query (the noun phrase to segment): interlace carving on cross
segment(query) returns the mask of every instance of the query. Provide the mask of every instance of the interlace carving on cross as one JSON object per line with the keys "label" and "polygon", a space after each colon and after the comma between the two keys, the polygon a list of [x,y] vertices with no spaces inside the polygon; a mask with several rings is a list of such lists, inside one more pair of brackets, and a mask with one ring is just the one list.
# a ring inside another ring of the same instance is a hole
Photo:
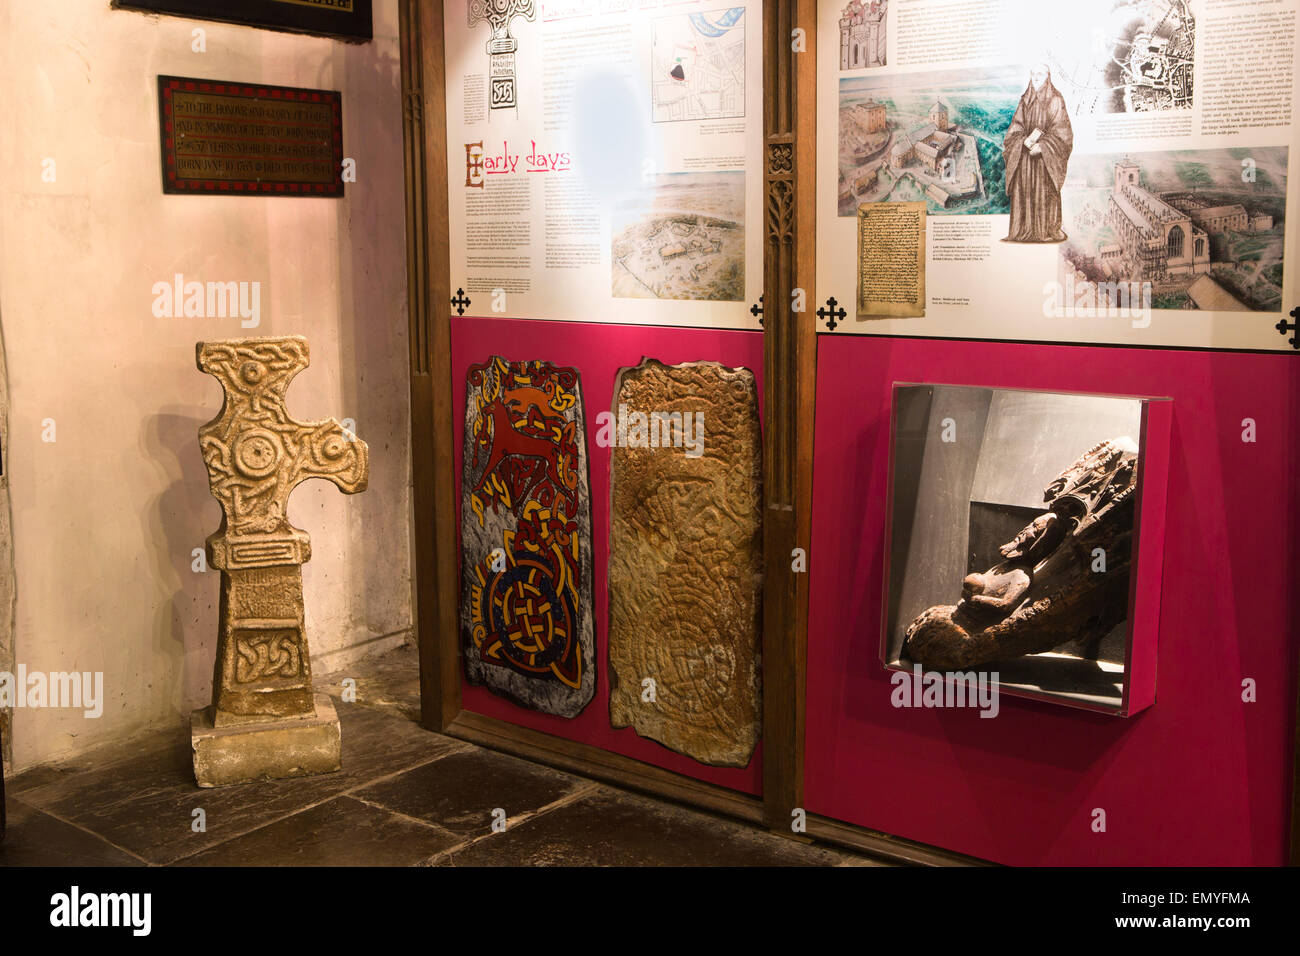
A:
{"label": "interlace carving on cross", "polygon": [[469,0],[467,7],[467,25],[471,28],[481,22],[487,22],[490,26],[492,33],[488,48],[489,53],[506,52],[514,52],[515,44],[509,30],[510,21],[517,16],[532,22],[535,15],[534,0]]}
{"label": "interlace carving on cross", "polygon": [[315,712],[308,644],[305,633],[301,565],[310,559],[310,536],[290,525],[286,515],[287,500],[298,483],[314,478],[328,479],[348,495],[365,490],[368,478],[368,446],[335,420],[296,422],[286,410],[285,393],[295,376],[309,364],[308,344],[301,336],[197,343],[197,368],[217,378],[225,391],[221,413],[197,432],[212,492],[224,511],[220,528],[206,540],[209,564],[223,572],[213,693],[213,727],[221,728],[244,723],[312,716]]}
{"label": "interlace carving on cross", "polygon": [[300,423],[288,415],[284,394],[295,376],[309,365],[309,346],[303,337],[281,337],[198,343],[196,350],[197,368],[219,379],[226,396],[220,415],[199,429],[200,446],[209,476],[211,491],[223,508],[223,526],[217,534],[232,537],[251,534],[293,534],[286,515],[287,498],[300,482],[313,478],[329,479],[348,495],[365,490],[368,478],[368,446],[334,419]]}

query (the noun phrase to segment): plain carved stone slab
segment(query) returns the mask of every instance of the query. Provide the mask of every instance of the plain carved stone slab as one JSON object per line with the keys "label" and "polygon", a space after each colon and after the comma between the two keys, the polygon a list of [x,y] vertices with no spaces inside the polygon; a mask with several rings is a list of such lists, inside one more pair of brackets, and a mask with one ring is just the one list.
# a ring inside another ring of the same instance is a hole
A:
{"label": "plain carved stone slab", "polygon": [[482,685],[524,707],[559,716],[575,717],[595,693],[592,534],[583,402],[578,370],[545,362],[511,362],[495,357],[467,372],[461,520],[462,544],[460,619],[466,677],[471,684]]}
{"label": "plain carved stone slab", "polygon": [[615,385],[609,580],[610,721],[709,765],[740,767],[749,763],[760,735],[761,449],[755,377],[751,371],[702,362],[671,366],[646,358],[639,366],[621,370]]}

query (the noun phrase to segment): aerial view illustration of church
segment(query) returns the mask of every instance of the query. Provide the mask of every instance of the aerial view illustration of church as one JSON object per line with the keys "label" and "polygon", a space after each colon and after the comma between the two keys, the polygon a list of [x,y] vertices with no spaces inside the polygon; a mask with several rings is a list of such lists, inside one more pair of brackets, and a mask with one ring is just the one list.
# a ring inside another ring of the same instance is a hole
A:
{"label": "aerial view illustration of church", "polygon": [[[1072,223],[1069,242],[1062,248],[1063,262],[1076,284],[1093,283],[1105,288],[1116,281],[1150,283],[1156,308],[1190,308],[1235,311],[1279,309],[1281,299],[1286,148],[1253,151],[1243,175],[1242,159],[1225,149],[1114,157],[1092,157],[1085,184],[1072,177],[1063,196],[1067,217]],[[1103,187],[1100,178],[1108,173],[1109,182]]]}

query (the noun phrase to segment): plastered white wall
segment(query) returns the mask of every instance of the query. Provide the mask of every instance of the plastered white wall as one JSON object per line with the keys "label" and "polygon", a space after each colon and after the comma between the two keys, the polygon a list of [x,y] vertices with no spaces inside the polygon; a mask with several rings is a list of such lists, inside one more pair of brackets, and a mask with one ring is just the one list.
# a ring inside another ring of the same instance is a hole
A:
{"label": "plastered white wall", "polygon": [[[374,41],[361,44],[111,9],[108,0],[5,0],[0,5],[0,308],[10,379],[9,469],[18,596],[14,640],[16,661],[39,671],[103,671],[104,716],[88,720],[80,710],[19,708],[13,713],[14,766],[21,769],[153,726],[183,723],[192,709],[210,702],[219,587],[218,572],[194,573],[192,553],[219,524],[221,510],[210,495],[195,431],[220,410],[221,386],[194,368],[196,340],[303,333],[311,345],[311,365],[288,390],[290,413],[299,419],[352,418],[371,451],[370,489],[350,498],[323,481],[306,482],[291,498],[290,520],[312,536],[313,558],[304,568],[307,629],[317,673],[411,627],[409,424],[402,129],[397,0],[375,0]],[[156,75],[170,74],[342,90],[345,154],[358,162],[345,199],[167,196],[161,190]],[[262,283],[261,325],[245,330],[237,318],[154,318],[152,286],[179,273],[188,279]],[[192,50],[194,29],[206,31],[206,53]],[[55,442],[41,441],[45,419],[55,420]],[[41,181],[46,158],[54,160],[55,181]]]}

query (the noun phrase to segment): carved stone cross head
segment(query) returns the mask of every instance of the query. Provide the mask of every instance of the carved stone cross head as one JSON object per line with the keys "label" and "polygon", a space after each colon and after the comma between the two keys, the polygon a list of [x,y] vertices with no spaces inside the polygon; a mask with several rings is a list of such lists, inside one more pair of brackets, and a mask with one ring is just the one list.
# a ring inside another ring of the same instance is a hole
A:
{"label": "carved stone cross head", "polygon": [[365,490],[368,478],[368,446],[334,419],[299,423],[288,415],[284,395],[295,375],[309,365],[309,347],[303,336],[270,338],[254,338],[198,343],[196,350],[197,368],[219,379],[226,395],[220,415],[199,429],[200,446],[208,472],[211,491],[222,505],[224,516],[222,532],[231,539],[244,535],[293,534],[285,513],[289,495],[300,482],[313,478],[329,479],[348,495]]}
{"label": "carved stone cross head", "polygon": [[510,22],[514,17],[519,16],[530,21],[534,19],[535,11],[533,0],[469,0],[467,8],[467,23],[470,28],[481,22],[488,22],[492,30],[493,38],[497,41],[510,38],[509,27]]}

